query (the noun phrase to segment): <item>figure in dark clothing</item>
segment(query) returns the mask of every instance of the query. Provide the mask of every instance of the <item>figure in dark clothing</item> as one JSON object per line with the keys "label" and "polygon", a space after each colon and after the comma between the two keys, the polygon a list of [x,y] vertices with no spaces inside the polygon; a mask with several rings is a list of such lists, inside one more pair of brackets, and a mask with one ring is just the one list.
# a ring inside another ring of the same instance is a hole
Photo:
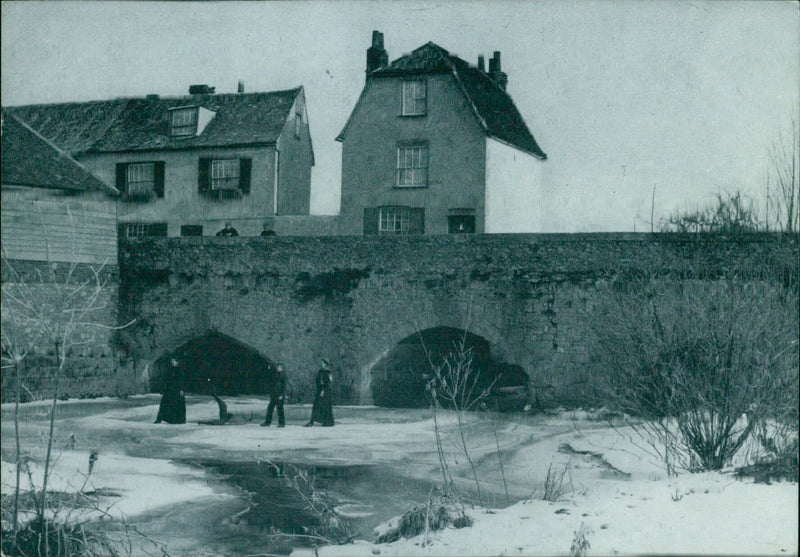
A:
{"label": "figure in dark clothing", "polygon": [[277,234],[268,222],[264,222],[262,232],[259,234],[262,236],[274,236]]}
{"label": "figure in dark clothing", "polygon": [[324,426],[329,427],[334,426],[334,421],[332,409],[332,395],[331,391],[332,375],[330,369],[330,363],[328,359],[322,358],[322,368],[317,373],[315,381],[316,389],[311,418],[305,427],[311,427],[316,421]]}
{"label": "figure in dark clothing", "polygon": [[270,392],[270,401],[267,408],[265,420],[260,426],[270,427],[274,410],[277,406],[278,427],[281,428],[285,427],[284,403],[285,398],[286,380],[283,364],[277,364],[274,378]]}
{"label": "figure in dark clothing", "polygon": [[224,228],[216,233],[216,236],[239,236],[238,231],[232,227],[231,221],[226,221]]}
{"label": "figure in dark clothing", "polygon": [[184,393],[182,389],[182,379],[181,372],[177,360],[173,358],[170,363],[170,368],[167,373],[167,377],[159,408],[157,417],[154,423],[161,423],[162,421],[171,424],[186,424],[186,406]]}

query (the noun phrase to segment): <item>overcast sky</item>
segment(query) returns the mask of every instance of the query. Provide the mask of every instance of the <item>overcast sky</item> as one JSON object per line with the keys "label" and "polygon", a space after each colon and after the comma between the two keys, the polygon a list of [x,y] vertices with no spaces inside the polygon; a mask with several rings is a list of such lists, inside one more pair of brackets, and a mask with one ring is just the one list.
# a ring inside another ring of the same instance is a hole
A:
{"label": "overcast sky", "polygon": [[735,1],[696,2],[614,1],[543,2],[493,0],[481,2],[226,2],[222,3],[4,2],[2,6],[2,105],[101,99],[155,93],[167,96],[186,94],[191,83],[207,83],[220,92],[234,92],[240,79],[250,93],[305,86],[316,163],[312,179],[312,213],[338,213],[341,145],[334,141],[358,97],[364,81],[365,55],[373,30],[383,31],[390,61],[431,40],[474,65],[478,55],[501,51],[503,70],[509,74],[508,90],[547,157],[545,177],[562,231],[649,230],[652,191],[655,187],[655,220],[675,210],[706,204],[718,191],[745,191],[763,204],[767,151],[781,131],[788,134],[790,117],[798,115],[800,71],[800,20],[797,2]]}

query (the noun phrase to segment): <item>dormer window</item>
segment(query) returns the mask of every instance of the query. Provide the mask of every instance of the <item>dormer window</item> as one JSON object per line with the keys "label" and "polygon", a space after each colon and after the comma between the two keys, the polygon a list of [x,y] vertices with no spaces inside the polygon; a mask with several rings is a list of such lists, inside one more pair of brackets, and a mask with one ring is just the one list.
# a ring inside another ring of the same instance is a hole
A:
{"label": "dormer window", "polygon": [[197,132],[198,112],[198,107],[194,106],[176,108],[170,110],[171,136],[182,136],[193,135]]}

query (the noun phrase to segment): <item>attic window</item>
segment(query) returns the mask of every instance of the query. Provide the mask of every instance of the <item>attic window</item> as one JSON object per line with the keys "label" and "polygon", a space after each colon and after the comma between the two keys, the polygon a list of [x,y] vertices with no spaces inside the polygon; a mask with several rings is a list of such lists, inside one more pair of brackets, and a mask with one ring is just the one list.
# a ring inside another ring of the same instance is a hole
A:
{"label": "attic window", "polygon": [[171,136],[177,136],[195,135],[197,129],[198,113],[198,107],[193,106],[171,109]]}
{"label": "attic window", "polygon": [[402,116],[418,116],[425,115],[427,111],[427,97],[426,84],[425,80],[402,81]]}

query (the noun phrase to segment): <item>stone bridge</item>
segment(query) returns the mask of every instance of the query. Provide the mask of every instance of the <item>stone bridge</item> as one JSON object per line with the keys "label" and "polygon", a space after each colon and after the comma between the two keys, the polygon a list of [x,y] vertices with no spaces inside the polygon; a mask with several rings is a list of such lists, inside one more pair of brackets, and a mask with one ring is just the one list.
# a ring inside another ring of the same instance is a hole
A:
{"label": "stone bridge", "polygon": [[156,389],[162,362],[172,354],[191,360],[189,381],[197,384],[215,372],[227,392],[265,392],[264,367],[280,360],[289,372],[290,398],[295,401],[309,397],[311,378],[323,356],[331,359],[336,373],[337,403],[368,403],[403,385],[386,380],[393,353],[395,369],[404,362],[402,347],[416,339],[457,338],[451,332],[468,332],[472,343],[479,342],[492,366],[525,371],[533,388],[556,390],[562,398],[578,392],[590,381],[594,368],[592,331],[602,326],[602,316],[593,311],[600,291],[633,277],[653,274],[688,279],[711,279],[744,270],[760,277],[765,271],[781,280],[798,281],[798,238],[763,235],[729,237],[719,236],[654,234],[580,234],[572,235],[477,235],[374,237],[158,238],[125,243],[120,248],[119,321],[136,318],[136,325],[121,333],[119,343],[135,359],[142,390]]}

